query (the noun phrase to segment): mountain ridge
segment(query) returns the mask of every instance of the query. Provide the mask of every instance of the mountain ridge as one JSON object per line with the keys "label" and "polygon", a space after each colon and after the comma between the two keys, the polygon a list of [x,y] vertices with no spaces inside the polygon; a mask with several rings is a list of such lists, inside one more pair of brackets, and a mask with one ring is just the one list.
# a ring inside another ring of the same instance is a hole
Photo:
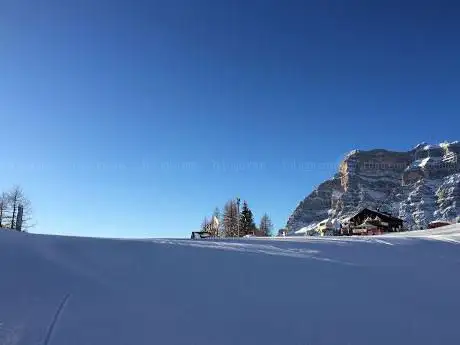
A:
{"label": "mountain ridge", "polygon": [[325,181],[300,202],[289,218],[286,227],[292,233],[306,226],[312,226],[325,219],[345,219],[365,207],[381,209],[403,219],[408,230],[425,228],[430,221],[437,219],[455,221],[460,214],[460,143],[455,141],[431,145],[424,142],[417,145],[409,151],[393,151],[385,149],[353,150],[347,153],[338,168],[338,172],[331,178]]}

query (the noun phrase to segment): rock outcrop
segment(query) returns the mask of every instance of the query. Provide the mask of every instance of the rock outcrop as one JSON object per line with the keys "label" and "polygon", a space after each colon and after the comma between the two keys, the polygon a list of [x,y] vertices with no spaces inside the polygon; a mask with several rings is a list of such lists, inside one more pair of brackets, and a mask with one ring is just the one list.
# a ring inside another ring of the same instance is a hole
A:
{"label": "rock outcrop", "polygon": [[364,207],[377,209],[390,213],[403,219],[407,228],[412,229],[425,228],[429,222],[436,219],[454,221],[460,214],[460,142],[455,142],[436,145],[419,144],[408,152],[396,152],[380,149],[365,151],[355,150],[347,154],[341,163],[337,174],[331,179],[324,182],[299,204],[287,222],[287,228],[292,233],[306,226],[310,226],[327,218],[334,219],[343,219],[349,217]]}

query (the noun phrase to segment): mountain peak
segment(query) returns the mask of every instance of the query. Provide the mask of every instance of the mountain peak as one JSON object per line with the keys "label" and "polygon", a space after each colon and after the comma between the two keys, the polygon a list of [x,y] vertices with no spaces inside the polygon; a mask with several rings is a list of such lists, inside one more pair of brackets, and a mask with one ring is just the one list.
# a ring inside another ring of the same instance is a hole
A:
{"label": "mountain peak", "polygon": [[404,220],[407,228],[414,229],[425,228],[429,222],[436,219],[453,220],[460,215],[460,143],[456,141],[435,145],[424,142],[417,145],[411,150],[406,152],[399,152],[377,149],[365,151],[353,150],[347,153],[339,166],[338,173],[332,178],[322,183],[297,206],[287,223],[287,228],[292,232],[319,222],[327,218],[334,219],[339,219],[347,217],[365,207],[378,208],[388,211]]}

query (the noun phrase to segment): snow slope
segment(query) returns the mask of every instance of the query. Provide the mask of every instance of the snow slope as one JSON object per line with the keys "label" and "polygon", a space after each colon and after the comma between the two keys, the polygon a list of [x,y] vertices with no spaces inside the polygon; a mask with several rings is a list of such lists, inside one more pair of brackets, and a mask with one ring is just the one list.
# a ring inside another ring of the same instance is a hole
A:
{"label": "snow slope", "polygon": [[195,344],[199,345],[256,344],[347,344],[358,345],[417,344],[458,344],[460,340],[458,322],[460,318],[460,227],[454,226],[434,231],[359,238],[301,238],[225,240],[121,240],[78,238],[25,234],[0,230],[0,345],[108,345]]}

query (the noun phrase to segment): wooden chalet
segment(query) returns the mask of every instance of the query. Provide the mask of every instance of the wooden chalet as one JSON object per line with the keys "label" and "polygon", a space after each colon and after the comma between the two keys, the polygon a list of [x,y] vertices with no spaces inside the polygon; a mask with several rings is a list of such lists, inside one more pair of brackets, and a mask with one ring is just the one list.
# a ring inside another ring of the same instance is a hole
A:
{"label": "wooden chalet", "polygon": [[395,232],[402,231],[403,227],[403,220],[393,216],[391,214],[377,211],[366,208],[349,218],[348,223],[342,230],[343,234],[354,235],[375,235],[388,232]]}

